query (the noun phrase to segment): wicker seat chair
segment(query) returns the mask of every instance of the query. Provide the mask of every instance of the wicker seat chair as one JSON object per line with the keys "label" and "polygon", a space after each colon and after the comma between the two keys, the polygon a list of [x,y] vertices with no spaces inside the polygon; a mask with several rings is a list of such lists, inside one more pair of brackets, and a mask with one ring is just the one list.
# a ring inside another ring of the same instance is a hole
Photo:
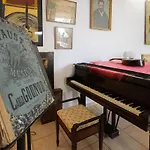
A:
{"label": "wicker seat chair", "polygon": [[[61,126],[71,141],[72,143],[72,150],[77,150],[77,142],[78,142],[94,134],[98,133],[99,137],[99,150],[102,150],[103,145],[103,141],[104,123],[104,118],[103,114],[98,116],[96,116],[93,112],[83,105],[79,104],[81,105],[76,105],[65,109],[57,110],[56,117],[56,142],[58,147],[59,145],[59,125]],[[63,101],[62,103],[69,102],[75,100],[79,100],[80,98],[78,97],[76,98],[74,98]]]}

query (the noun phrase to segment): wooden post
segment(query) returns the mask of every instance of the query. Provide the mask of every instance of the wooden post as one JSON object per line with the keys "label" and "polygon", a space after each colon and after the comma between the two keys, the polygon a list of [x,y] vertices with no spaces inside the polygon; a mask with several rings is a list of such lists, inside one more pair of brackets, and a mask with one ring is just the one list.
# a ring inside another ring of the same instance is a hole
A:
{"label": "wooden post", "polygon": [[86,106],[86,96],[82,94],[80,94],[80,97],[79,104],[81,104],[85,106]]}
{"label": "wooden post", "polygon": [[3,0],[0,0],[0,16],[2,19],[3,15],[3,5],[1,4],[3,4],[2,1]]}
{"label": "wooden post", "polygon": [[27,132],[27,138],[28,150],[31,150],[31,138],[30,127]]}
{"label": "wooden post", "polygon": [[17,150],[25,150],[25,134],[24,134],[18,139],[17,144]]}

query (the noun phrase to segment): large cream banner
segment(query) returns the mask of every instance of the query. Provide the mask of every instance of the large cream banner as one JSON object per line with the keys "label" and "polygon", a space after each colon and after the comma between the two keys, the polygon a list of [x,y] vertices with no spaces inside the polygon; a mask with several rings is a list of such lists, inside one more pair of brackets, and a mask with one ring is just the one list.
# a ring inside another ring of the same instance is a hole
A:
{"label": "large cream banner", "polygon": [[39,58],[37,48],[33,46],[31,42],[28,38],[24,30],[1,19],[0,20],[0,74],[1,72],[0,79],[0,134],[2,141],[0,144],[0,147],[5,147],[18,137],[35,121],[54,100],[52,95],[47,77],[42,67],[43,67]]}

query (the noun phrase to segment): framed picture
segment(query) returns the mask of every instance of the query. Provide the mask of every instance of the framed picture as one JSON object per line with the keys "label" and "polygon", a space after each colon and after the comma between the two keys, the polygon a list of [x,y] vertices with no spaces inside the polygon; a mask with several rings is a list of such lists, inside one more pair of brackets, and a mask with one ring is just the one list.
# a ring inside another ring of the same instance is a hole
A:
{"label": "framed picture", "polygon": [[91,1],[90,6],[90,28],[94,29],[103,30],[111,30],[112,13],[112,0],[91,0],[90,3]]}
{"label": "framed picture", "polygon": [[146,0],[146,9],[145,22],[145,43],[146,45],[150,45],[150,0]]}
{"label": "framed picture", "polygon": [[150,62],[150,54],[141,54],[141,59],[144,59],[145,62]]}
{"label": "framed picture", "polygon": [[76,24],[76,11],[77,3],[72,1],[64,0],[47,0],[46,11],[46,15],[47,21],[54,22],[69,24]]}
{"label": "framed picture", "polygon": [[2,5],[0,5],[0,10],[4,11],[2,12],[1,13],[2,17],[10,22],[14,23],[25,28],[26,31],[28,36],[32,41],[34,43],[38,46],[42,46],[43,44],[43,37],[42,12],[42,0],[28,0],[28,2],[28,4],[26,4],[27,1],[13,0],[2,0]]}
{"label": "framed picture", "polygon": [[72,28],[57,27],[55,27],[54,35],[55,41],[54,45],[55,43],[55,49],[72,49],[72,44],[73,30]]}

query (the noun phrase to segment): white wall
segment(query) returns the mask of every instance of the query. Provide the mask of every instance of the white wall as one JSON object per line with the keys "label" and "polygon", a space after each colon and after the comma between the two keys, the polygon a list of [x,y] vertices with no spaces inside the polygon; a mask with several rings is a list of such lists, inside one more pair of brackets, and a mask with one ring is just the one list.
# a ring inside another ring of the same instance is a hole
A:
{"label": "white wall", "polygon": [[[43,0],[43,15],[44,37],[44,43],[43,47],[39,47],[39,51],[54,51],[55,58],[55,87],[61,87],[64,91],[64,99],[71,94],[71,88],[68,88],[65,84],[65,77],[71,76],[73,68],[72,64],[77,62],[81,62],[85,61],[86,62],[100,60],[107,60],[112,57],[122,56],[123,52],[127,50],[131,50],[131,51],[135,52],[137,57],[142,53],[150,53],[150,46],[144,45],[144,31],[145,9],[145,0],[113,0],[112,26],[112,30],[110,31],[94,30],[89,28],[90,17],[90,9],[89,11],[90,5],[90,0],[77,0],[77,12],[76,25],[58,24],[56,23],[46,22],[46,6],[45,0]],[[73,50],[54,50],[54,26],[67,27],[73,27]]]}

